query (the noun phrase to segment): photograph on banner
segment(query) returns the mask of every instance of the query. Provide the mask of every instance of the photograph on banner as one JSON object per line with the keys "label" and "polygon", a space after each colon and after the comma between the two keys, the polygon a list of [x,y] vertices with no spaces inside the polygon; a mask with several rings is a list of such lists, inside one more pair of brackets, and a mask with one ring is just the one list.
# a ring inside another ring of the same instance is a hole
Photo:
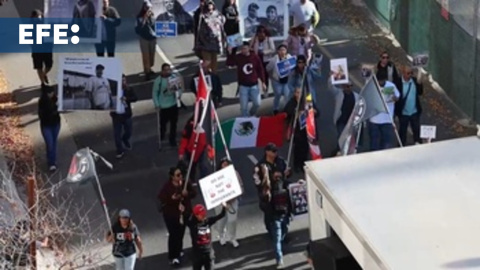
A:
{"label": "photograph on banner", "polygon": [[283,78],[287,77],[296,66],[296,57],[291,57],[284,60],[280,61],[276,63],[276,67],[279,75],[279,78]]}
{"label": "photograph on banner", "polygon": [[293,183],[288,186],[290,199],[292,205],[292,211],[294,215],[299,215],[304,214],[308,212],[308,208],[307,189],[306,183]]}
{"label": "photograph on banner", "polygon": [[152,5],[152,10],[156,18],[156,21],[169,22],[176,22],[177,26],[176,30],[178,35],[188,33],[193,33],[193,28],[194,24],[193,19],[193,14],[199,5],[199,1],[197,0],[150,0]]}
{"label": "photograph on banner", "polygon": [[125,108],[120,100],[122,95],[122,64],[120,60],[116,58],[78,57],[60,57],[58,81],[59,110],[63,111],[74,110],[113,110],[121,113]]}
{"label": "photograph on banner", "polygon": [[155,26],[155,32],[157,37],[176,37],[177,35],[177,24],[176,22],[162,21],[156,21]]}
{"label": "photograph on banner", "polygon": [[429,54],[428,52],[426,53],[418,53],[413,55],[413,58],[412,63],[413,67],[424,67],[428,65],[429,58]]}
{"label": "photograph on banner", "polygon": [[362,64],[361,69],[361,71],[362,77],[366,79],[372,76],[374,73],[375,68],[374,65],[370,64]]}
{"label": "photograph on banner", "polygon": [[242,190],[237,174],[233,165],[230,165],[222,169],[199,180],[200,187],[206,206],[208,210],[212,209],[232,199],[236,198],[242,194]]}
{"label": "photograph on banner", "polygon": [[333,85],[344,84],[350,83],[349,82],[349,78],[348,69],[347,58],[341,58],[337,59],[331,59],[330,62],[330,66],[332,82]]}
{"label": "photograph on banner", "polygon": [[423,139],[436,139],[436,126],[430,125],[421,125],[420,130],[420,138]]}
{"label": "photograph on banner", "polygon": [[[205,79],[207,84],[208,89],[210,90],[212,89],[212,85],[211,76],[209,75],[205,75]],[[199,78],[198,76],[194,78],[195,88],[198,89],[198,82]]]}
{"label": "photograph on banner", "polygon": [[[103,13],[103,0],[44,0],[44,6],[45,18],[72,19],[72,21],[68,23],[74,23],[79,25],[79,32],[75,34],[80,38],[80,43],[97,43],[101,41],[103,27],[100,17]],[[46,19],[50,23],[56,23],[54,21]],[[67,23],[62,19],[61,23]]]}
{"label": "photograph on banner", "polygon": [[236,48],[242,46],[243,42],[243,38],[241,34],[239,33],[233,35],[227,36],[227,44],[229,47]]}
{"label": "photograph on banner", "polygon": [[237,2],[239,6],[240,28],[240,32],[245,40],[249,40],[255,36],[256,30],[259,25],[264,26],[268,31],[271,38],[275,41],[284,41],[288,35],[288,26],[289,22],[288,9],[288,0],[246,0],[244,1]]}
{"label": "photograph on banner", "polygon": [[177,92],[183,90],[183,82],[182,77],[178,76],[172,76],[168,78],[168,90],[172,92]]}

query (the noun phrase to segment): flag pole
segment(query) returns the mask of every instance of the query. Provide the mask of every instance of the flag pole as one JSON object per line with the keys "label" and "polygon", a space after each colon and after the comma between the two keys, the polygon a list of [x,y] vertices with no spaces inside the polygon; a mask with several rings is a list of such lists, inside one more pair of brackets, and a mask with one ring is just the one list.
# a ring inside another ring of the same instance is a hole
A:
{"label": "flag pole", "polygon": [[[294,137],[295,137],[295,131],[301,102],[304,97],[304,87],[306,75],[308,71],[309,66],[307,64],[305,67],[304,74],[302,74],[301,93],[296,107],[295,116],[293,120],[292,127],[291,135],[290,139],[288,152],[287,159],[287,166],[290,166],[290,163],[292,154]],[[296,89],[292,90],[296,92]]]}
{"label": "flag pole", "polygon": [[363,128],[364,122],[360,122],[359,125],[358,131],[356,136],[356,140],[355,153],[359,152],[358,151],[358,148],[359,142]]}
{"label": "flag pole", "polygon": [[216,121],[215,117],[212,117],[212,115],[215,110],[215,108],[212,100],[210,100],[210,119],[211,133],[212,139],[211,137],[212,143],[213,153],[213,157],[212,161],[213,171],[215,171],[217,167],[216,164],[216,154],[215,147],[216,143],[215,136],[215,128],[214,121]]}
{"label": "flag pole", "polygon": [[231,160],[231,158],[228,147],[226,143],[225,137],[223,131],[221,127],[220,119],[219,118],[216,110],[214,106],[212,101],[211,100],[213,109],[217,125],[219,134],[220,134],[221,139],[225,149],[226,155],[229,160]]}

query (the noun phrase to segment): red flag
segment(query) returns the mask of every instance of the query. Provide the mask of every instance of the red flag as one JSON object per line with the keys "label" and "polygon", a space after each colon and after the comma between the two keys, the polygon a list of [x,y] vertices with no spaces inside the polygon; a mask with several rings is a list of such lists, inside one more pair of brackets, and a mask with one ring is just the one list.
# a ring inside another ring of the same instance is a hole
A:
{"label": "red flag", "polygon": [[197,162],[201,155],[207,146],[207,138],[206,129],[204,126],[205,122],[208,126],[209,121],[205,121],[205,118],[210,117],[207,112],[208,108],[209,94],[208,88],[203,70],[200,64],[200,72],[198,80],[196,101],[195,104],[193,131],[192,135],[190,138],[190,145],[193,145],[193,149],[195,149],[195,154],[194,161]]}
{"label": "red flag", "polygon": [[312,160],[321,159],[322,159],[321,151],[319,146],[318,143],[316,131],[315,118],[315,113],[313,108],[313,104],[307,99],[307,112],[306,125],[307,139],[309,144],[310,152]]}

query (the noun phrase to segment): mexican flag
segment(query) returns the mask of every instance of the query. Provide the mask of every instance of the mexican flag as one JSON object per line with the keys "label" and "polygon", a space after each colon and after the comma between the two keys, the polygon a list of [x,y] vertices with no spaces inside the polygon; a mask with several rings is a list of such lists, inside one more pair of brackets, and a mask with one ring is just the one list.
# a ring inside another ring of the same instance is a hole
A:
{"label": "mexican flag", "polygon": [[[230,149],[257,147],[264,147],[269,143],[274,143],[279,147],[283,145],[285,134],[285,124],[286,114],[282,113],[275,116],[257,117],[240,117],[227,120],[221,123],[221,125],[227,146]],[[219,134],[217,131],[216,138],[216,148],[219,149],[223,148],[222,142]]]}

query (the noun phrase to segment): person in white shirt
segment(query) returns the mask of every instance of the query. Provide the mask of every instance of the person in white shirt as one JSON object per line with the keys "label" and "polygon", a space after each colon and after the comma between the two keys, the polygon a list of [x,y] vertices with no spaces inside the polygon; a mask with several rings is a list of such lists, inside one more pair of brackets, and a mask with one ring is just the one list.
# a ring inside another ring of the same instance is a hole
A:
{"label": "person in white shirt", "polygon": [[108,79],[103,77],[104,66],[100,64],[96,66],[96,75],[89,78],[86,85],[85,91],[87,94],[91,103],[91,108],[97,110],[107,110],[113,108],[113,103],[111,95],[111,90],[110,85]]}
{"label": "person in white shirt", "polygon": [[293,17],[293,27],[297,27],[303,24],[307,27],[309,33],[311,33],[318,23],[320,16],[318,11],[315,5],[316,4],[309,0],[293,0],[295,1],[290,7],[290,16]]}
{"label": "person in white shirt", "polygon": [[377,75],[377,79],[381,88],[382,94],[385,101],[388,109],[388,113],[380,113],[370,118],[368,127],[369,131],[370,143],[370,150],[373,151],[387,149],[394,147],[394,125],[393,121],[394,111],[395,102],[400,98],[400,94],[396,86],[391,82],[387,81],[387,76],[383,73]]}

